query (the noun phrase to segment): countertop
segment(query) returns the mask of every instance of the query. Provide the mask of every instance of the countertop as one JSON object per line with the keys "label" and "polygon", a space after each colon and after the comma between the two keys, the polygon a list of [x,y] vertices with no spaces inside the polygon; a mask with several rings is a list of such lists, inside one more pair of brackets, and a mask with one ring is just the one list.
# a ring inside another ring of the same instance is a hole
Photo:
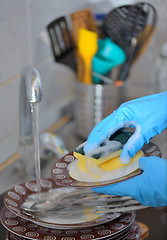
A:
{"label": "countertop", "polygon": [[[136,220],[144,223],[149,226],[150,232],[148,239],[155,240],[165,240],[167,235],[166,229],[167,219],[167,207],[162,207],[160,208],[149,208],[137,211]],[[3,206],[3,195],[6,191],[12,187],[17,184],[26,181],[21,171],[17,172],[16,163],[14,163],[9,166],[3,172],[0,176],[0,187],[1,191],[0,200],[0,210]],[[75,125],[73,121],[70,121],[61,128],[56,131],[56,134],[60,136],[63,140],[66,148],[71,151],[82,142],[84,141],[84,139],[78,138],[75,132]],[[162,151],[163,157],[167,159],[167,134],[165,131],[151,141],[155,143],[160,147]],[[48,161],[44,164],[44,168],[42,170],[42,177],[50,177],[50,171],[53,164],[58,158],[54,157]],[[0,240],[6,240],[6,231],[4,227],[0,223]]]}

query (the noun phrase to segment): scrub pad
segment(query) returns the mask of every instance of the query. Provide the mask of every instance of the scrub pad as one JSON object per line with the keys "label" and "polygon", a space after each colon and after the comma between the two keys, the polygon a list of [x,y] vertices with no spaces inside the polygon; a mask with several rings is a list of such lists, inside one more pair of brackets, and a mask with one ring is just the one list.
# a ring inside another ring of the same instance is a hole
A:
{"label": "scrub pad", "polygon": [[134,171],[138,168],[138,159],[143,156],[142,150],[138,151],[136,155],[132,158],[128,164],[123,164],[120,159],[121,152],[124,146],[133,133],[122,129],[119,130],[108,139],[103,142],[100,146],[93,151],[89,152],[89,156],[86,157],[84,151],[85,142],[80,145],[74,150],[73,154],[76,159],[69,166],[69,173],[71,177],[77,180],[90,182],[105,181],[118,178],[130,173]]}
{"label": "scrub pad", "polygon": [[[101,168],[106,171],[110,171],[124,166],[126,164],[122,164],[120,159],[119,157],[124,146],[133,133],[128,131],[128,132],[123,130],[119,130],[114,134],[113,134],[110,138],[105,140],[100,146],[91,153],[89,155],[87,158],[87,162],[86,163],[86,157],[84,151],[84,146],[86,145],[86,141],[80,145],[74,150],[73,154],[78,161],[77,166],[81,171],[86,172],[87,172],[87,163],[88,161],[90,163],[91,161],[91,165],[97,165]],[[139,158],[143,155],[142,151],[139,151],[135,157],[131,159],[130,163],[134,161],[139,157]]]}

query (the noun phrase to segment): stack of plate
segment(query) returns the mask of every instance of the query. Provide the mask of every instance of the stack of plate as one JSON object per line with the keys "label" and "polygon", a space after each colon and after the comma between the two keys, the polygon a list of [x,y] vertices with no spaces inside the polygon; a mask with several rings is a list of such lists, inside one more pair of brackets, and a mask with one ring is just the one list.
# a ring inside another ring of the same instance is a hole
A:
{"label": "stack of plate", "polygon": [[[28,215],[22,207],[22,205],[26,200],[28,195],[32,194],[37,193],[37,188],[36,181],[31,181],[16,186],[7,192],[4,197],[4,206],[1,212],[1,221],[4,227],[8,230],[7,235],[7,240],[23,240],[27,239],[50,240],[77,240],[106,239],[127,239],[136,240],[141,239],[141,230],[139,226],[135,220],[135,212],[117,213],[106,213],[96,217],[90,220],[85,220],[84,216],[78,216],[78,221],[72,217],[66,217],[63,219],[59,214],[59,218],[49,221],[49,219]],[[64,189],[59,185],[58,185],[51,179],[41,179],[41,192],[47,192],[51,189]]]}
{"label": "stack of plate", "polygon": [[[144,239],[148,232],[148,229],[144,230],[144,234],[142,227],[137,224],[135,220],[135,211],[126,211],[126,207],[124,212],[110,212],[98,214],[91,211],[97,207],[93,206],[92,208],[81,205],[77,213],[76,206],[71,212],[71,208],[67,208],[66,214],[57,211],[57,209],[51,212],[47,215],[41,215],[42,207],[40,210],[40,214],[34,215],[26,210],[23,206],[28,198],[33,195],[37,196],[38,187],[35,180],[31,181],[20,184],[7,191],[4,197],[4,203],[5,205],[2,210],[0,215],[3,226],[8,230],[7,235],[7,240],[23,240],[27,239],[48,240],[92,240],[101,239],[106,240],[115,239],[119,240],[124,239],[135,240]],[[54,203],[57,203],[59,198],[61,207],[62,209],[62,199],[60,196],[60,192],[64,198],[64,195],[69,204],[70,200],[71,189],[78,192],[78,188],[86,187],[108,185],[132,177],[141,173],[140,169],[136,169],[136,171],[125,176],[123,176],[113,181],[97,183],[81,182],[77,181],[69,176],[68,165],[75,159],[72,153],[69,153],[53,165],[53,167],[51,171],[52,179],[41,179],[40,183],[41,187],[40,194],[51,192],[51,196],[53,197],[53,192],[56,193],[58,198],[54,198]],[[155,144],[149,143],[143,147],[144,156],[161,156],[161,151]],[[139,204],[138,209],[142,208],[143,206]],[[49,195],[44,194],[45,198]],[[72,200],[76,200],[76,197]],[[46,202],[48,202],[48,196]],[[65,206],[66,209],[67,201]]]}

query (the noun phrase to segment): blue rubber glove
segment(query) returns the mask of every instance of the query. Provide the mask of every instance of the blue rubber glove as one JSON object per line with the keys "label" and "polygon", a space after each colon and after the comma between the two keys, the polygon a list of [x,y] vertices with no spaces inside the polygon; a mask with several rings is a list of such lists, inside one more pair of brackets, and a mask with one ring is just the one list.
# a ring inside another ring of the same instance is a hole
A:
{"label": "blue rubber glove", "polygon": [[113,134],[120,128],[125,127],[133,126],[136,128],[134,134],[129,139],[127,143],[125,144],[120,157],[123,163],[128,163],[133,156],[141,149],[144,143],[148,143],[150,139],[156,135],[161,133],[167,126],[167,91],[160,93],[140,98],[123,103],[119,108],[110,115],[101,121],[92,131],[87,139],[87,143],[84,149],[85,154],[89,155],[89,152],[92,151],[102,143],[105,139],[110,137]]}
{"label": "blue rubber glove", "polygon": [[126,196],[130,196],[139,201],[142,205],[154,207],[167,206],[167,160],[165,159],[164,159],[158,157],[152,156],[150,157],[143,157],[139,159],[139,167],[143,170],[142,174],[130,179],[111,185],[103,187],[96,188],[92,188],[93,191],[110,195]]}

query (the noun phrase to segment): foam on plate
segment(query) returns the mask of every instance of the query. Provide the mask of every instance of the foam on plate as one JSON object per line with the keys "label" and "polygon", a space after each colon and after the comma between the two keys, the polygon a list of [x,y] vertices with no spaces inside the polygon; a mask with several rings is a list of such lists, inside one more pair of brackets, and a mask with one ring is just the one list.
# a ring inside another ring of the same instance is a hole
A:
{"label": "foam on plate", "polygon": [[102,215],[104,214],[100,213],[102,214],[98,213],[99,214],[92,213],[92,210],[94,209],[86,209],[85,207],[85,211],[83,208],[83,212],[80,212],[78,213],[74,211],[71,215],[67,214],[68,215],[57,216],[57,214],[55,213],[53,213],[46,217],[39,217],[40,220],[50,223],[57,224],[78,224],[86,222],[93,221],[97,219]]}
{"label": "foam on plate", "polygon": [[[82,210],[78,212],[74,210],[70,215],[69,212],[62,214],[57,211],[50,212],[49,216],[43,216],[37,217],[41,220],[45,222],[57,224],[78,224],[86,222],[93,221],[99,218],[104,214],[102,213],[93,213],[93,208],[83,207],[81,206],[82,209],[79,210]],[[68,193],[70,197],[70,194],[77,191],[77,189],[75,188],[55,188],[57,189],[52,189],[48,192],[54,193],[53,194],[55,201],[57,201],[63,197],[67,196],[66,197],[68,200]]]}
{"label": "foam on plate", "polygon": [[[49,210],[49,215],[46,211],[46,214],[40,215],[35,216],[40,220],[47,223],[60,224],[80,224],[91,221],[94,221],[98,219],[103,215],[105,214],[101,213],[93,213],[94,208],[89,208],[81,205],[79,210],[77,213],[77,209],[73,211],[71,210],[72,212],[69,210],[62,212],[58,210]],[[55,201],[58,205],[63,204],[66,206],[64,200],[69,199],[67,198],[71,196],[72,193],[79,191],[75,188],[67,188],[64,187],[60,188],[51,189],[47,192],[44,192],[40,193],[40,197],[44,199],[48,196],[48,200]],[[37,194],[35,193],[29,195],[24,203],[23,202],[24,207],[29,208],[36,203]],[[57,207],[55,203],[55,208]]]}

